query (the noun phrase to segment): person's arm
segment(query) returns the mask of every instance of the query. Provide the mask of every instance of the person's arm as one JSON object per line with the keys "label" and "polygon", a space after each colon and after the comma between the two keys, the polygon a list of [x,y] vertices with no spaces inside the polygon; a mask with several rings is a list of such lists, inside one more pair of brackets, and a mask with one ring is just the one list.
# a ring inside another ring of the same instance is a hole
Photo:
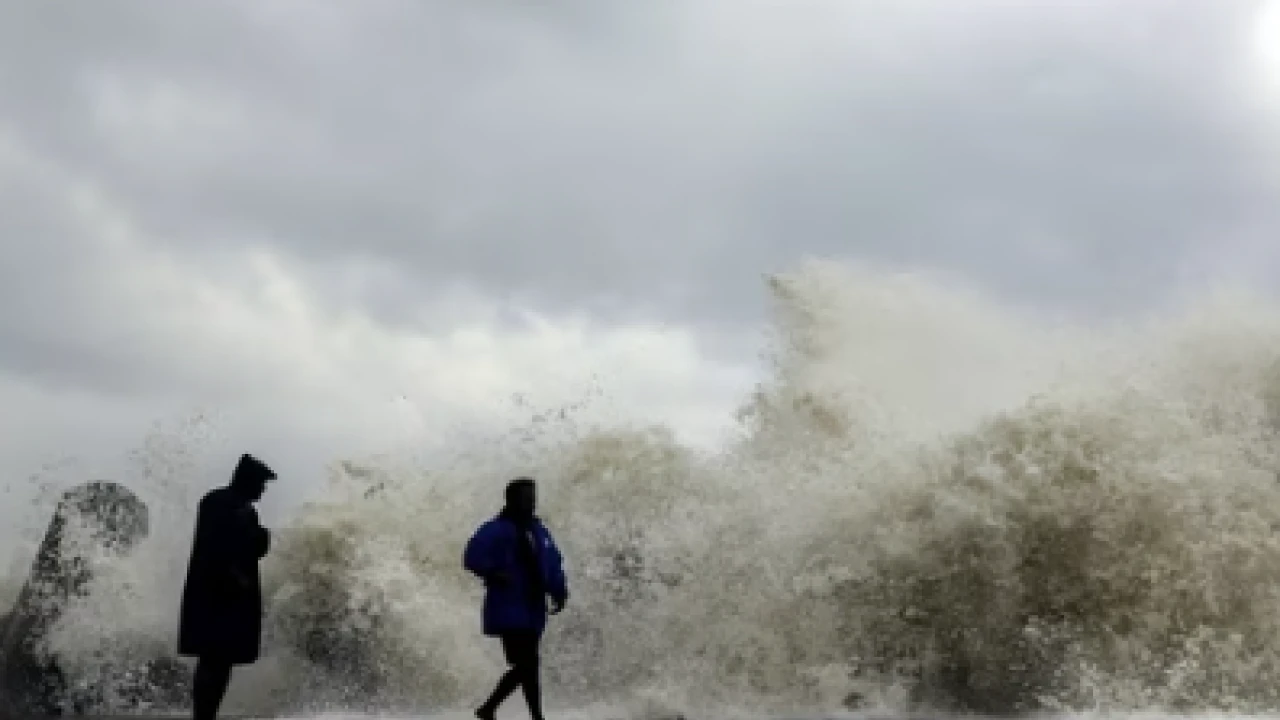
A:
{"label": "person's arm", "polygon": [[554,604],[552,610],[553,614],[561,611],[567,602],[569,595],[566,576],[563,565],[563,557],[549,531],[544,529],[546,541],[544,551],[546,555],[544,560],[547,577],[546,589]]}
{"label": "person's arm", "polygon": [[241,521],[235,508],[219,501],[202,502],[198,511],[197,532],[204,533],[203,547],[207,553],[206,568],[217,585],[231,589],[242,590],[249,587],[249,581],[238,568],[238,559],[242,546]]}
{"label": "person's arm", "polygon": [[463,564],[466,569],[487,583],[501,582],[505,576],[499,572],[499,556],[498,547],[500,529],[492,522],[482,525],[467,543],[463,556]]}
{"label": "person's arm", "polygon": [[244,521],[245,525],[244,530],[248,536],[246,544],[254,559],[262,559],[270,550],[270,532],[262,526],[254,509],[250,506],[246,509]]}

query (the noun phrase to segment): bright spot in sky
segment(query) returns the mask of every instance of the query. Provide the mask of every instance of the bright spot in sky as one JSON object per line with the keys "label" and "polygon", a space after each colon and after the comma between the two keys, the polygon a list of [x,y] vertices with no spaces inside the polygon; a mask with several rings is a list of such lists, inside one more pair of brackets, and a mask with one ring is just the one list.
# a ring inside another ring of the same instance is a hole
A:
{"label": "bright spot in sky", "polygon": [[1262,4],[1255,24],[1255,37],[1256,49],[1264,66],[1264,71],[1269,75],[1269,79],[1280,86],[1280,0],[1269,0]]}

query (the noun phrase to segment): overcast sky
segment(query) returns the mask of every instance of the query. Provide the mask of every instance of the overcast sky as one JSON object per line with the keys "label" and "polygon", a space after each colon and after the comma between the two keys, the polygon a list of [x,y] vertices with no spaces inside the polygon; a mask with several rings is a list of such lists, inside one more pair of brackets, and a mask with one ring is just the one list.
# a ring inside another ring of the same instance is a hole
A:
{"label": "overcast sky", "polygon": [[58,478],[114,472],[155,422],[173,424],[206,410],[228,464],[246,448],[273,462],[294,490],[314,484],[325,462],[509,422],[513,393],[547,405],[599,388],[618,417],[669,422],[694,441],[712,437],[754,379],[766,298],[762,274],[792,268],[805,256],[948,270],[1007,303],[1098,318],[1142,311],[1221,277],[1263,284],[1280,279],[1280,192],[1274,142],[1280,129],[1280,67],[1271,78],[1258,61],[1255,2],[1240,0],[1083,0],[1072,2],[957,0],[489,0],[4,2],[0,23],[0,467],[20,491],[46,462],[76,459]]}

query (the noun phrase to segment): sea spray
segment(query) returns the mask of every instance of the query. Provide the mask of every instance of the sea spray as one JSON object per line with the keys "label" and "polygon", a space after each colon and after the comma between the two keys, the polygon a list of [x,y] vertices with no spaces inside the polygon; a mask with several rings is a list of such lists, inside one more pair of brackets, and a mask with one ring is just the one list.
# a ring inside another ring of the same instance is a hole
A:
{"label": "sea spray", "polygon": [[[1077,708],[1252,711],[1275,707],[1280,644],[1279,444],[1280,308],[1261,301],[1218,298],[1171,319],[1099,329],[1037,320],[937,278],[814,262],[774,279],[768,375],[740,410],[737,438],[713,449],[685,447],[665,427],[585,427],[572,412],[556,413],[502,437],[477,439],[451,459],[336,461],[330,482],[281,529],[264,568],[269,601],[266,659],[238,676],[232,704],[257,713],[321,708],[454,709],[475,703],[500,672],[500,652],[478,635],[479,585],[459,567],[460,548],[475,525],[497,511],[502,483],[516,472],[540,478],[543,515],[567,552],[573,597],[546,640],[547,695],[551,705],[639,707],[654,699],[684,712],[731,707],[792,714],[862,707],[947,707],[994,711]],[[138,635],[170,648],[176,602],[193,493],[168,458],[186,451],[156,448],[146,495],[171,508],[169,527],[119,569],[139,599],[121,620]],[[105,581],[80,615],[69,615],[54,645],[80,669],[101,615],[119,589]]]}

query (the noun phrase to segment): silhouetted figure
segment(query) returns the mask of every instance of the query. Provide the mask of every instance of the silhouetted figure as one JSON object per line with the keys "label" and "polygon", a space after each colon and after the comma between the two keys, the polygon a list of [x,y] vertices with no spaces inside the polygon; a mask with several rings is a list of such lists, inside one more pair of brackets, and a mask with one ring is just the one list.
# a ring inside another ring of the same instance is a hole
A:
{"label": "silhouetted figure", "polygon": [[209,492],[199,504],[192,551],[182,601],[178,645],[179,654],[198,658],[193,683],[193,707],[195,720],[214,720],[227,690],[233,665],[254,663],[259,657],[263,609],[258,562],[269,550],[270,534],[260,524],[253,503],[262,498],[268,481],[277,477],[264,463],[247,454],[241,457],[229,485]]}
{"label": "silhouetted figure", "polygon": [[[506,659],[510,666],[487,701],[475,713],[482,720],[492,720],[498,707],[520,686],[523,690],[533,720],[543,720],[539,671],[539,643],[549,615],[560,612],[569,597],[562,557],[547,529],[535,515],[536,495],[534,480],[519,477],[506,487],[506,505],[498,516],[482,525],[468,543],[464,553],[464,567],[485,581],[486,591],[483,608],[483,631],[486,636],[500,638]],[[548,608],[548,595],[554,603]]]}

